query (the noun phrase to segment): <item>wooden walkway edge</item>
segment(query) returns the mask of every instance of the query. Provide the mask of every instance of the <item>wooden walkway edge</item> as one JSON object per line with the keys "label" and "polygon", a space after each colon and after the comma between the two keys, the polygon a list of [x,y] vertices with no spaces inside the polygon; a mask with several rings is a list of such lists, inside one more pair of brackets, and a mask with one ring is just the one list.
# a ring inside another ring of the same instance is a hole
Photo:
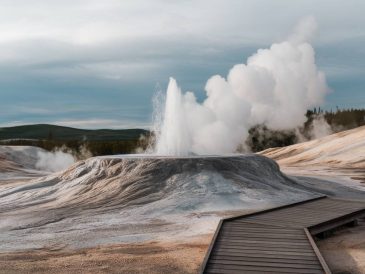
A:
{"label": "wooden walkway edge", "polygon": [[312,236],[354,221],[359,218],[365,217],[365,203],[363,202],[331,198],[324,196],[319,197],[253,213],[229,218],[221,219],[214,234],[201,267],[200,273],[332,273],[317,247]]}

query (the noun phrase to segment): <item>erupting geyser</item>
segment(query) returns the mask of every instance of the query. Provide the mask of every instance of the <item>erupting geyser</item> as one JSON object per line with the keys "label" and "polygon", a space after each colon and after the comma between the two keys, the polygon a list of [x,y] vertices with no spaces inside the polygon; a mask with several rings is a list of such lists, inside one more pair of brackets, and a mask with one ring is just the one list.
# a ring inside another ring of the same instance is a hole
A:
{"label": "erupting geyser", "polygon": [[318,70],[315,61],[315,55],[313,47],[308,42],[316,28],[315,18],[309,17],[299,23],[294,32],[283,42],[275,43],[268,49],[259,49],[257,53],[248,58],[247,63],[235,65],[229,72],[226,78],[216,75],[208,80],[205,87],[207,97],[202,104],[198,103],[192,91],[182,94],[175,80],[171,77],[168,87],[162,124],[156,127],[157,141],[155,151],[158,155],[164,155],[185,156],[191,154],[224,154],[236,152],[238,147],[243,144],[247,137],[249,128],[258,124],[265,124],[268,128],[276,130],[292,129],[302,125],[306,120],[306,110],[322,104],[324,97],[329,90],[324,73]]}
{"label": "erupting geyser", "polygon": [[183,97],[180,89],[177,85],[175,79],[171,78],[170,79],[169,85],[167,90],[165,112],[164,117],[164,121],[162,126],[161,133],[158,140],[157,147],[157,153],[161,155],[167,155],[174,156],[172,155],[186,156],[188,155],[190,146],[189,141],[189,136],[187,131],[188,127],[187,124],[185,111],[183,103]]}

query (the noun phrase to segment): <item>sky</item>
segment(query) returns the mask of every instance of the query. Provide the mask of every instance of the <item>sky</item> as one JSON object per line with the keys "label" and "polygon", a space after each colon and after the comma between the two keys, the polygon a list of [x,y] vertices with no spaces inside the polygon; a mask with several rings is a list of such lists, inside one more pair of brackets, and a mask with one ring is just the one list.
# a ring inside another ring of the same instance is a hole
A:
{"label": "sky", "polygon": [[165,90],[170,76],[175,78],[184,91],[194,91],[200,101],[205,98],[204,86],[211,75],[219,74],[225,77],[233,65],[244,62],[260,48],[267,48],[274,42],[279,42],[287,37],[296,23],[303,17],[312,16],[316,19],[319,29],[312,43],[316,53],[317,65],[326,75],[331,92],[322,107],[328,109],[358,107],[365,107],[365,1],[361,0],[219,0],[153,0],[108,1],[92,0],[8,0],[0,0],[0,126],[8,126],[37,123],[47,123],[84,128],[147,128],[151,125],[152,97],[158,89]]}

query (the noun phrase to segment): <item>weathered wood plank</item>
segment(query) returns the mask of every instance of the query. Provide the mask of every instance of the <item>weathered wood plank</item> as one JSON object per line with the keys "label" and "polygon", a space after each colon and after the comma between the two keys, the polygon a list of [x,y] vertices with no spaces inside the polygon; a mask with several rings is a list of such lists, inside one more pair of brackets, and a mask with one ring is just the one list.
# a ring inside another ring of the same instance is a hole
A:
{"label": "weathered wood plank", "polygon": [[212,256],[215,254],[229,254],[233,255],[248,254],[254,254],[252,253],[259,254],[263,254],[282,255],[304,256],[311,257],[316,256],[314,252],[315,251],[310,250],[302,251],[304,250],[298,251],[289,250],[285,249],[281,250],[270,249],[266,250],[250,248],[242,249],[228,248],[230,247],[222,248],[215,250],[213,254],[212,252]]}
{"label": "weathered wood plank", "polygon": [[310,256],[303,256],[290,254],[290,253],[286,255],[274,254],[269,254],[271,253],[266,254],[260,253],[230,253],[224,253],[216,252],[210,256],[212,257],[210,258],[224,258],[228,257],[233,259],[236,258],[244,260],[248,259],[252,259],[254,260],[255,258],[262,259],[290,259],[294,260],[313,261],[318,262],[318,258],[314,255]]}
{"label": "weathered wood plank", "polygon": [[[303,226],[301,225],[289,223],[281,223],[276,221],[275,224],[276,227],[281,227],[286,228],[290,227],[291,228],[302,228]],[[245,223],[253,223],[263,225],[269,225],[273,223],[272,221],[258,220],[246,220]]]}
{"label": "weathered wood plank", "polygon": [[322,268],[318,263],[314,265],[313,264],[293,263],[269,262],[265,262],[245,261],[241,261],[223,260],[219,260],[213,259],[208,263],[213,264],[215,264],[231,266],[264,266],[271,267],[284,268],[288,268],[311,269],[315,269],[322,270]]}
{"label": "weathered wood plank", "polygon": [[220,235],[233,236],[237,235],[243,237],[247,235],[249,237],[255,237],[260,236],[261,239],[263,237],[268,238],[275,237],[279,238],[292,239],[299,239],[297,240],[304,239],[305,241],[305,235],[301,234],[284,233],[276,232],[264,232],[266,233],[258,232],[250,232],[235,230],[227,229],[223,229]]}
{"label": "weathered wood plank", "polygon": [[286,237],[278,235],[273,235],[264,237],[260,237],[259,235],[236,234],[232,234],[222,233],[219,238],[220,239],[228,239],[247,240],[251,240],[263,242],[264,241],[275,241],[290,242],[307,243],[308,241],[304,239],[297,237]]}
{"label": "weathered wood plank", "polygon": [[213,264],[209,264],[208,269],[208,271],[219,270],[217,271],[221,271],[217,273],[234,273],[236,272],[230,272],[230,270],[241,271],[236,273],[245,273],[245,272],[250,270],[261,271],[261,273],[287,273],[308,274],[324,274],[323,270],[313,269],[304,268],[300,269],[300,268],[278,267],[256,266],[244,266],[229,265]]}
{"label": "weathered wood plank", "polygon": [[301,233],[293,231],[283,231],[279,230],[275,231],[271,230],[261,230],[255,229],[257,230],[252,230],[242,229],[238,227],[223,227],[225,228],[221,231],[234,233],[251,234],[261,234],[274,235],[285,235],[290,236],[301,237],[306,236],[302,233]]}
{"label": "weathered wood plank", "polygon": [[277,258],[284,257],[299,257],[305,259],[316,259],[317,261],[317,257],[314,252],[314,251],[309,253],[295,252],[288,251],[284,251],[266,250],[268,251],[260,250],[255,251],[257,252],[252,252],[252,250],[243,250],[241,251],[229,250],[219,249],[221,250],[217,250],[210,256],[226,256],[224,255],[233,256],[238,256],[259,257],[279,257]]}
{"label": "weathered wood plank", "polygon": [[242,230],[253,231],[266,231],[279,232],[297,233],[301,233],[300,229],[292,228],[284,228],[271,225],[265,225],[255,224],[248,222],[242,222],[240,223],[237,222],[233,223],[224,223],[223,227],[226,229],[233,228]]}
{"label": "weathered wood plank", "polygon": [[322,256],[315,243],[314,242],[314,241],[308,230],[305,228],[304,227],[305,232],[307,235],[308,239],[310,242],[313,248],[313,249],[317,256],[320,263],[326,274],[331,274],[331,272],[327,264]]}
{"label": "weathered wood plank", "polygon": [[302,233],[295,233],[276,231],[250,231],[237,229],[231,228],[224,228],[222,231],[222,235],[225,234],[235,235],[233,234],[245,235],[250,236],[259,235],[262,237],[276,237],[276,236],[288,238],[290,237],[295,238],[305,238],[305,235]]}
{"label": "weathered wood plank", "polygon": [[263,240],[265,241],[259,240],[239,239],[234,239],[227,237],[228,238],[223,238],[219,237],[216,242],[223,243],[236,243],[240,245],[245,245],[266,246],[291,246],[299,248],[306,247],[310,247],[310,244],[307,242],[284,241],[283,241]]}
{"label": "weathered wood plank", "polygon": [[[235,221],[225,222],[224,222],[223,226],[226,227],[239,227],[242,229],[250,229],[248,230],[256,229],[260,229],[264,230],[271,229],[275,231],[275,230],[286,231],[297,231],[298,233],[298,229],[289,227],[283,227],[279,225],[276,224],[264,225],[250,222],[245,219],[239,219]],[[244,223],[244,227],[243,225]]]}
{"label": "weathered wood plank", "polygon": [[214,250],[218,249],[233,250],[237,251],[242,250],[248,250],[267,251],[273,251],[271,252],[280,251],[288,251],[292,252],[313,254],[312,250],[308,249],[298,248],[290,248],[286,246],[257,246],[229,245],[225,244],[217,243],[217,245],[214,249]]}
{"label": "weathered wood plank", "polygon": [[[242,271],[238,270],[225,270],[223,273],[222,270],[210,270],[205,272],[205,273],[216,274],[243,274]],[[278,272],[274,270],[269,272],[264,272],[260,270],[249,270],[245,269],[244,274],[255,274],[272,273],[281,273],[283,272]],[[284,272],[287,274],[297,274],[297,272]]]}
{"label": "weathered wood plank", "polygon": [[[209,269],[204,273],[219,274],[255,274],[274,273],[278,273],[283,274],[281,273],[292,274],[298,274],[298,272],[294,270],[292,271],[285,271],[283,272],[274,268],[270,271],[258,270],[254,268],[256,270],[250,269],[248,267],[246,268],[245,269],[243,273],[242,270],[230,270],[224,269],[226,270],[217,269],[213,269],[209,270]],[[312,272],[315,273],[323,273],[321,272]]]}
{"label": "weathered wood plank", "polygon": [[215,256],[211,256],[211,261],[214,262],[223,260],[224,261],[228,261],[249,262],[255,262],[274,263],[278,263],[299,264],[314,265],[318,266],[318,260],[303,260],[303,258],[289,258],[269,257],[250,257],[246,256],[244,257],[232,256],[228,256],[222,255],[218,256],[214,255]]}

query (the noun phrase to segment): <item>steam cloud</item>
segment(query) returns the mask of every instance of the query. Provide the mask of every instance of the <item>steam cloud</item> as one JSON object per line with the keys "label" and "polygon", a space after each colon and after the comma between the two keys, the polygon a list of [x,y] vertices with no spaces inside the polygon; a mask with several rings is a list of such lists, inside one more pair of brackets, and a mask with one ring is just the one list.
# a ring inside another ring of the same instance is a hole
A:
{"label": "steam cloud", "polygon": [[56,172],[64,169],[68,167],[74,163],[75,161],[74,157],[70,154],[62,151],[49,152],[43,151],[38,151],[37,154],[38,159],[36,163],[36,168],[43,170],[54,172]]}
{"label": "steam cloud", "polygon": [[324,137],[333,133],[331,126],[328,124],[323,115],[322,115],[315,118],[310,126],[310,134],[311,139],[316,139]]}
{"label": "steam cloud", "polygon": [[155,125],[157,137],[155,152],[161,155],[168,155],[185,156],[191,154],[222,154],[235,152],[237,148],[248,137],[248,130],[252,125],[264,124],[269,128],[278,130],[291,129],[301,125],[307,120],[305,114],[308,109],[322,104],[325,96],[329,89],[327,85],[324,73],[318,70],[315,61],[315,52],[309,41],[317,27],[314,17],[309,17],[299,22],[292,35],[282,42],[272,44],[269,49],[259,49],[257,53],[248,58],[247,64],[237,64],[229,72],[226,79],[219,75],[212,76],[207,82],[205,88],[207,97],[202,104],[197,103],[195,95],[191,92],[182,93],[175,80],[171,78],[168,86],[163,117],[160,124]]}

